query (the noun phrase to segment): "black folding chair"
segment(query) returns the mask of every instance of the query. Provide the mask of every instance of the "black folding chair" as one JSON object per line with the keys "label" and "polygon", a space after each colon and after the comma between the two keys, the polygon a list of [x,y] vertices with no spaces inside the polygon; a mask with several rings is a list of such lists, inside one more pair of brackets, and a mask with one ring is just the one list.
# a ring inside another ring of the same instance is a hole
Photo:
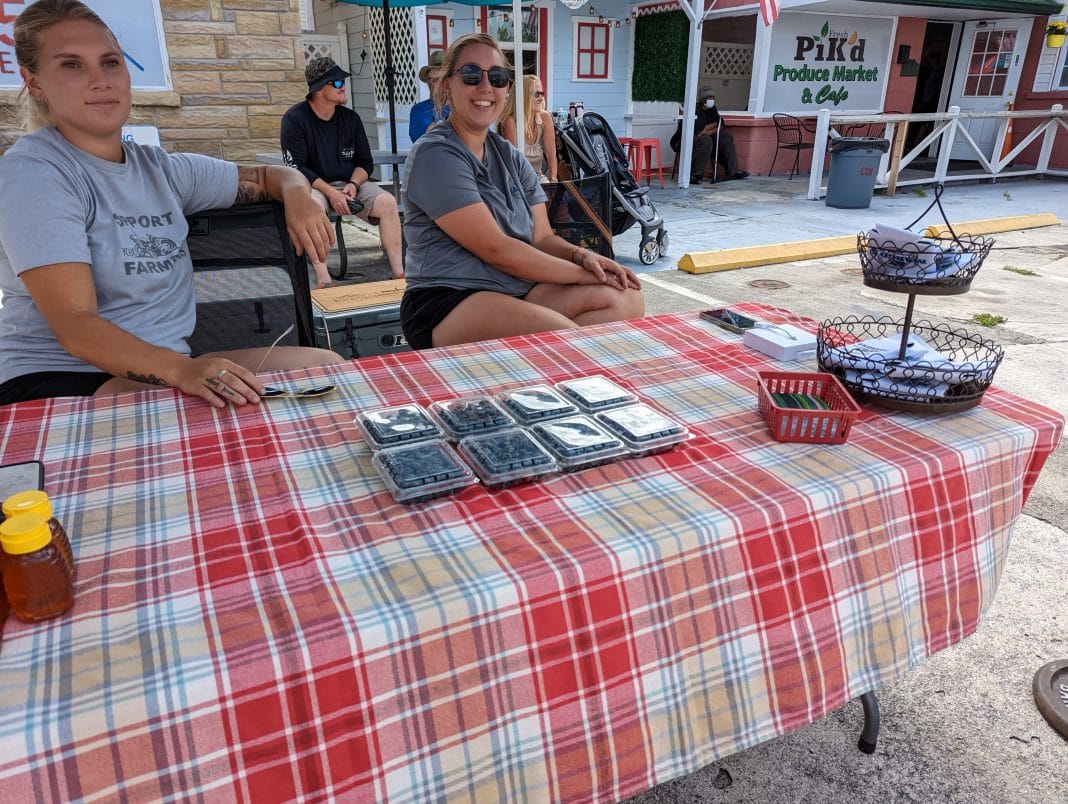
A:
{"label": "black folding chair", "polygon": [[281,341],[282,345],[314,345],[308,266],[305,257],[297,255],[288,234],[281,204],[270,202],[204,211],[187,217],[190,228],[187,243],[193,266],[197,321],[190,343],[193,354],[234,349],[269,346],[292,324],[295,329]]}
{"label": "black folding chair", "polygon": [[776,150],[768,176],[772,174],[780,150],[793,150],[795,154],[794,164],[788,178],[792,180],[793,176],[799,172],[800,154],[802,150],[810,150],[814,148],[814,142],[810,139],[806,141],[805,133],[814,135],[815,129],[809,122],[788,114],[780,113],[774,113],[773,120],[776,130]]}

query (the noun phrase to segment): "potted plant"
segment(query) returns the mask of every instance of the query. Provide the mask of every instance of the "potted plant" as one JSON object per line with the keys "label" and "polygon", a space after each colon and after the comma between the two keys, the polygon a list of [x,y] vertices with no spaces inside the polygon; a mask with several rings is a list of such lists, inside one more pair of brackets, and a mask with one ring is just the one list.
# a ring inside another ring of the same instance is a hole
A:
{"label": "potted plant", "polygon": [[1047,22],[1046,31],[1046,43],[1048,47],[1054,48],[1058,48],[1062,46],[1068,33],[1068,22],[1060,20],[1052,21]]}

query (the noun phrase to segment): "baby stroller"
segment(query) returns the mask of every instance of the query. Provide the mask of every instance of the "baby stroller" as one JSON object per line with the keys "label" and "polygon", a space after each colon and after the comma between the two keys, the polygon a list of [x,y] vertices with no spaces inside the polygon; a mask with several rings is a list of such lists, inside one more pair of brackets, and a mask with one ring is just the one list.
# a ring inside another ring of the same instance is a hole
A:
{"label": "baby stroller", "polygon": [[629,170],[629,163],[624,149],[605,119],[597,113],[587,112],[557,131],[562,148],[558,149],[558,158],[568,166],[574,178],[579,179],[607,172],[610,179],[613,203],[611,221],[613,235],[619,235],[636,223],[640,223],[642,235],[638,256],[642,264],[651,265],[660,257],[666,256],[669,241],[661,217],[647,196],[649,188],[640,186]]}

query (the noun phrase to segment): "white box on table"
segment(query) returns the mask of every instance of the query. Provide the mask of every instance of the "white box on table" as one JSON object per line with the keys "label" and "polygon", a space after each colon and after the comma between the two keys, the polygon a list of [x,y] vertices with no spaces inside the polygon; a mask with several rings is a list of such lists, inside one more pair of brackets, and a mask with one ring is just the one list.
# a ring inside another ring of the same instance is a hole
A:
{"label": "white box on table", "polygon": [[755,328],[746,330],[743,336],[743,344],[778,360],[793,360],[814,354],[817,340],[814,334],[788,324],[776,325],[758,324]]}

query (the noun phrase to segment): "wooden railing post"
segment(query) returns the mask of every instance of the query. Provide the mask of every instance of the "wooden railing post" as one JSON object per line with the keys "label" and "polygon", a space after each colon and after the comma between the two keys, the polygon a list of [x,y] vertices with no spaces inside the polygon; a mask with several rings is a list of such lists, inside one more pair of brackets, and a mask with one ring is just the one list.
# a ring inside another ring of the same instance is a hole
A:
{"label": "wooden railing post", "polygon": [[907,124],[897,126],[892,147],[888,173],[886,190],[885,192],[887,197],[894,197],[896,190],[896,186],[901,158],[903,154],[907,132]]}
{"label": "wooden railing post", "polygon": [[809,200],[819,200],[822,178],[824,159],[826,151],[830,125],[830,109],[824,108],[818,111],[810,171],[808,195]]}
{"label": "wooden railing post", "polygon": [[1039,173],[1044,173],[1048,170],[1049,162],[1052,153],[1055,137],[1060,126],[1058,118],[1064,107],[1060,104],[1054,104],[1050,110],[1055,116],[1046,121],[1046,130],[1044,133],[1038,161],[1036,168]]}

